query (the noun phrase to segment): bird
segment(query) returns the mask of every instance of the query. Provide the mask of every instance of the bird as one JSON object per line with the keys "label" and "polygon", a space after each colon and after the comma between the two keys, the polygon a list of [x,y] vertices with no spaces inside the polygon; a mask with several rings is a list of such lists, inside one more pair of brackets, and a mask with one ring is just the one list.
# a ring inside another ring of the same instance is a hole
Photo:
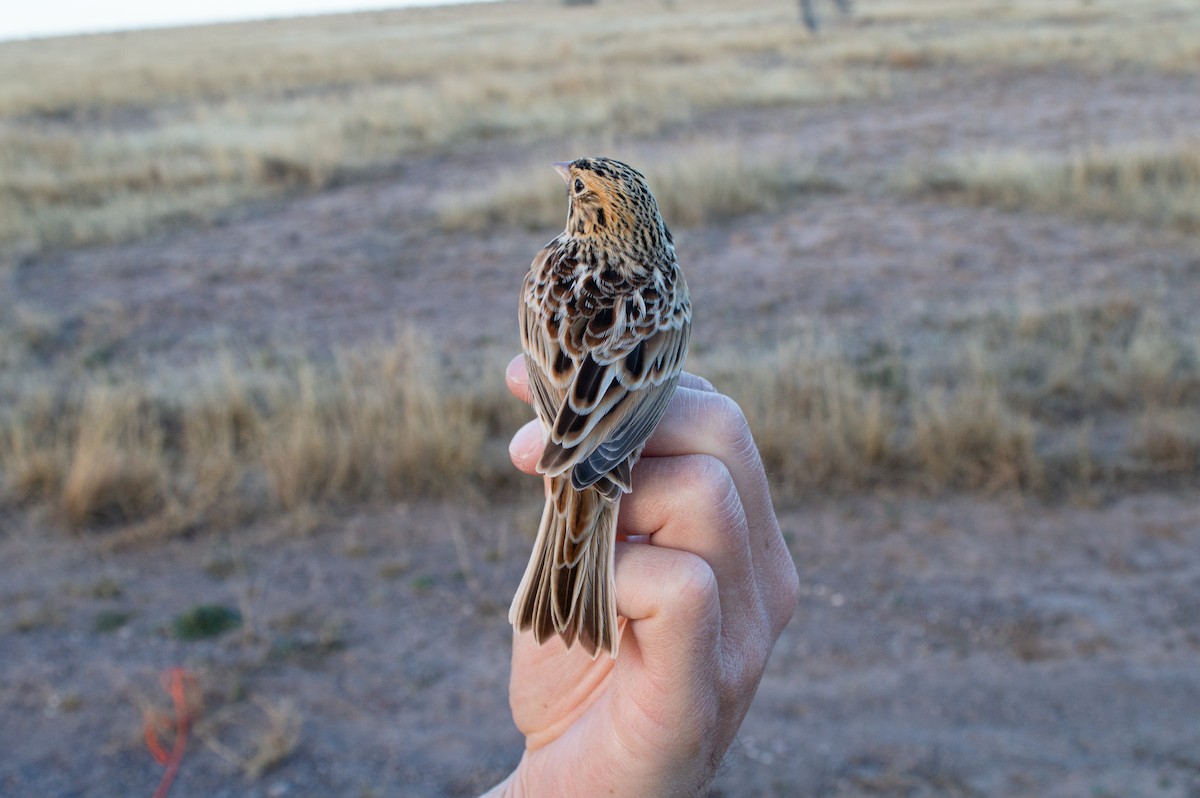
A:
{"label": "bird", "polygon": [[632,490],[632,471],[675,391],[688,349],[692,314],[688,288],[678,262],[673,236],[664,222],[644,174],[625,163],[606,157],[586,157],[553,165],[567,183],[568,211],[565,229],[537,253],[523,282],[518,317],[532,401],[546,441],[536,469],[547,478],[546,501],[531,557],[509,610],[509,620],[520,632],[532,631],[539,646],[557,634],[569,650],[576,642],[595,660],[601,650],[616,658],[620,640],[615,599],[614,557],[620,499]]}

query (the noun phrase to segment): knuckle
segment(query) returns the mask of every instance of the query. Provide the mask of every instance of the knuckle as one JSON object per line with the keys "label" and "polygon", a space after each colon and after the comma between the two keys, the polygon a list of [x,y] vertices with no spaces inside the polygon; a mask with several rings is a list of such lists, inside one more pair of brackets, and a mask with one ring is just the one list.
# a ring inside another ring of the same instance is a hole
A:
{"label": "knuckle", "polygon": [[736,401],[724,394],[717,394],[713,411],[713,421],[715,426],[724,438],[735,440],[748,436],[749,429],[747,420],[743,411]]}
{"label": "knuckle", "polygon": [[764,654],[763,647],[755,642],[748,642],[725,654],[722,661],[724,676],[721,692],[721,704],[726,712],[739,710],[751,698],[764,670],[769,649]]}
{"label": "knuckle", "polygon": [[719,459],[710,455],[693,455],[686,458],[682,464],[681,483],[683,487],[677,495],[679,505],[695,518],[747,535],[745,515],[733,477],[727,466]]}
{"label": "knuckle", "polygon": [[691,483],[689,497],[691,509],[729,534],[737,535],[739,539],[749,539],[750,530],[746,523],[745,511],[732,474],[725,463],[710,455],[697,455],[696,460],[694,478]]}
{"label": "knuckle", "polygon": [[697,555],[685,553],[671,573],[670,591],[677,597],[680,604],[698,611],[707,611],[718,606],[718,587],[715,572],[705,560]]}
{"label": "knuckle", "polygon": [[749,465],[758,461],[757,448],[747,419],[739,404],[730,397],[718,394],[707,421],[716,436],[717,444],[729,462],[740,465]]}
{"label": "knuckle", "polygon": [[682,464],[681,483],[687,487],[682,492],[684,500],[691,504],[700,503],[708,504],[717,499],[721,499],[732,484],[732,476],[722,461],[710,455],[698,454],[684,458]]}

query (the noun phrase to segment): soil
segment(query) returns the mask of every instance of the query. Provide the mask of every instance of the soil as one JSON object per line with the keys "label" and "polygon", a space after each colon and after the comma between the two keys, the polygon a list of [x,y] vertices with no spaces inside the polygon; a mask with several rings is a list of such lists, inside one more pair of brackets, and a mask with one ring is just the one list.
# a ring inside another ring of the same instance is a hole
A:
{"label": "soil", "polygon": [[[143,709],[170,710],[158,674],[177,664],[195,672],[206,700],[172,796],[467,796],[494,784],[517,762],[522,743],[507,710],[509,634],[504,612],[523,567],[541,499],[533,482],[501,509],[419,502],[309,520],[290,517],[117,553],[100,534],[71,537],[35,512],[9,510],[0,521],[0,796],[150,796],[162,773],[141,739]],[[713,796],[1200,796],[1200,493],[1166,488],[1077,502],[877,494],[778,508],[804,584],[798,612],[779,642],[755,702],[714,786]],[[1192,79],[1135,72],[1097,77],[1064,69],[1014,73],[920,71],[898,79],[892,99],[805,110],[771,109],[717,115],[636,143],[648,153],[687,136],[816,159],[849,187],[843,193],[801,197],[774,212],[676,233],[697,310],[694,344],[701,355],[769,341],[815,319],[853,337],[951,328],[956,315],[1027,298],[1155,301],[1173,318],[1187,319],[1200,291],[1200,250],[1193,239],[1135,225],[951,206],[905,198],[886,184],[910,160],[994,148],[1062,151],[1097,144],[1200,136],[1200,106]],[[107,356],[119,363],[187,365],[226,345],[251,350],[285,340],[314,350],[375,339],[410,324],[431,336],[447,363],[500,369],[516,349],[515,290],[533,254],[555,231],[449,234],[433,225],[433,198],[513,162],[561,159],[560,144],[491,143],[445,156],[412,158],[389,177],[253,207],[209,224],[129,244],[28,256],[11,268],[9,291],[63,319],[63,347],[107,324],[113,329]],[[222,604],[242,613],[241,630],[190,643],[170,634],[172,618],[200,604]],[[280,739],[281,758],[257,778],[244,765]],[[294,747],[286,743],[288,719],[301,725]]]}

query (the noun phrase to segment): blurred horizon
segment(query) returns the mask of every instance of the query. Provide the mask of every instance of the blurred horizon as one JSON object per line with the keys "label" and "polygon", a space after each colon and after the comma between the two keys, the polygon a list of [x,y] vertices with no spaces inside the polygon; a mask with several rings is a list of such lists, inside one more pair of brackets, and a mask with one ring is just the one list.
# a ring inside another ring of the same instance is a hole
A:
{"label": "blurred horizon", "polygon": [[54,0],[53,2],[13,8],[0,17],[0,42],[119,32],[309,16],[317,16],[414,7],[493,2],[500,0],[248,0],[221,0],[206,4],[203,10],[194,6],[154,3],[149,0],[122,0],[116,3],[98,4],[85,0]]}

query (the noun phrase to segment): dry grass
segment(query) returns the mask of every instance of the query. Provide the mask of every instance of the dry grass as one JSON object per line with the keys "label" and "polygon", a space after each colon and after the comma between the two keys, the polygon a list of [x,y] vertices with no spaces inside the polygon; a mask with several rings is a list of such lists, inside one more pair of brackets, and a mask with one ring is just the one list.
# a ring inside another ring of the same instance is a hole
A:
{"label": "dry grass", "polygon": [[294,702],[288,698],[272,704],[265,701],[256,702],[266,717],[266,727],[258,739],[253,751],[243,765],[243,770],[250,779],[257,779],[283,762],[299,745],[302,726],[302,717]]}
{"label": "dry grass", "polygon": [[950,394],[939,388],[930,391],[915,408],[911,438],[913,464],[928,486],[937,489],[952,488],[990,493],[1003,489],[1040,487],[1043,466],[1035,447],[1035,426],[1032,420],[1012,408],[1004,401],[994,381],[975,381]]}
{"label": "dry grass", "polygon": [[994,205],[1008,209],[1076,212],[1080,215],[1125,221],[1136,220],[1189,232],[1200,231],[1200,139],[1167,144],[1147,143],[1115,149],[1093,149],[1066,155],[1035,155],[1020,151],[988,153],[950,160],[906,179],[910,190],[980,205]]}
{"label": "dry grass", "polygon": [[111,389],[105,386],[89,386],[83,397],[67,460],[58,499],[63,514],[69,524],[76,527],[99,523],[126,522],[146,517],[163,507],[165,498],[165,479],[168,473],[164,459],[163,441],[164,431],[154,411],[137,390]]}
{"label": "dry grass", "polygon": [[447,151],[468,142],[497,138],[581,141],[618,128],[627,134],[654,131],[723,108],[816,104],[888,94],[894,73],[950,63],[999,68],[1066,62],[1099,72],[1132,64],[1190,73],[1200,69],[1200,24],[1185,0],[1159,0],[1145,3],[981,0],[959,3],[874,2],[853,21],[812,38],[798,24],[794,4],[698,2],[676,9],[624,0],[578,8],[517,0],[470,9],[421,9],[0,44],[0,242],[36,248],[125,239],[165,226],[202,219],[238,203],[319,187],[397,163],[404,154]]}
{"label": "dry grass", "polygon": [[[1178,70],[1200,69],[1199,25],[1189,0],[1155,0],[1135,4],[1109,0],[978,0],[912,3],[907,0],[877,0],[859,9],[852,24],[835,26],[814,39],[801,29],[794,5],[765,0],[737,3],[700,0],[675,8],[632,0],[609,0],[595,8],[563,9],[556,3],[511,1],[502,4],[457,8],[398,10],[9,43],[0,47],[0,74],[36,77],[0,83],[0,115],[40,114],[61,119],[79,111],[153,107],[166,103],[214,101],[336,91],[347,87],[450,81],[489,75],[522,75],[554,68],[560,93],[616,85],[604,77],[614,69],[634,68],[640,78],[654,80],[649,67],[704,66],[755,56],[800,58],[801,66],[816,67],[869,58],[955,58],[1036,64],[1070,62],[1105,68],[1124,63]],[[775,84],[775,96],[793,97],[805,90],[823,95],[807,78],[785,82],[778,64],[762,63],[757,71],[724,72],[715,87],[696,88],[707,72],[686,80],[677,72],[684,89],[720,101],[743,77]]]}
{"label": "dry grass", "polygon": [[1141,301],[1114,299],[1093,304],[1067,303],[1027,303],[1008,314],[992,313],[980,320],[960,322],[962,326],[974,326],[995,360],[1009,400],[1044,421],[1057,422],[1153,406],[1179,409],[1200,403],[1200,345],[1187,321],[1165,319],[1151,297]]}
{"label": "dry grass", "polygon": [[215,753],[231,766],[240,770],[250,779],[258,779],[286,760],[300,745],[303,722],[302,714],[291,699],[272,701],[259,698],[227,704],[201,720],[196,727],[196,735]]}
{"label": "dry grass", "polygon": [[1183,410],[1151,406],[1144,409],[1136,420],[1131,450],[1156,471],[1168,473],[1192,475],[1200,471],[1200,415],[1194,407]]}
{"label": "dry grass", "polygon": [[861,7],[858,23],[883,28],[876,37],[842,37],[830,46],[840,48],[848,59],[862,59],[869,62],[944,63],[1034,68],[1051,64],[1069,64],[1097,73],[1134,66],[1174,72],[1193,72],[1200,68],[1200,23],[1189,0],[1158,0],[1151,2],[1127,3],[1118,0],[1015,0],[1011,2],[907,2],[903,0],[883,0]]}
{"label": "dry grass", "polygon": [[982,369],[967,372],[952,384],[944,384],[913,361],[892,353],[856,359],[831,339],[817,344],[811,338],[801,345],[787,346],[765,362],[757,362],[744,373],[723,376],[746,413],[766,463],[781,491],[787,495],[856,491],[882,485],[930,491],[963,490],[990,493],[1008,489],[1041,489],[1043,464],[1035,446],[1036,423],[1025,413],[1012,405],[1000,391],[995,376]]}
{"label": "dry grass", "polygon": [[1200,477],[1200,342],[1164,324],[1154,306],[1118,302],[1095,305],[1024,306],[952,323],[946,339],[918,347],[895,342],[862,348],[813,334],[758,357],[709,355],[698,367],[730,392],[744,408],[777,486],[784,495],[856,491],[881,486],[937,492],[946,490],[990,493],[1013,490],[1052,495],[1089,493],[1120,478],[1169,474],[1189,478]]}
{"label": "dry grass", "polygon": [[201,525],[229,526],[261,512],[290,512],[339,504],[447,495],[479,496],[493,483],[497,455],[485,440],[499,424],[514,425],[520,410],[497,382],[479,391],[453,393],[415,338],[403,337],[392,343],[340,354],[332,364],[298,357],[271,367],[223,358],[211,367],[187,375],[156,375],[151,385],[138,374],[96,374],[65,385],[57,395],[50,386],[21,400],[0,421],[0,471],[6,496],[17,503],[45,505],[70,528],[134,526],[139,536],[173,533]]}
{"label": "dry grass", "polygon": [[689,15],[631,5],[628,12],[507,4],[473,9],[470,22],[460,12],[429,10],[151,32],[0,45],[0,75],[38,75],[38,80],[0,80],[0,242],[23,242],[26,246],[71,245],[132,237],[171,223],[192,221],[239,202],[323,186],[392,163],[406,153],[442,151],[481,139],[588,136],[619,126],[628,133],[650,131],[724,107],[826,102],[887,92],[887,81],[876,67],[811,61],[798,27],[778,25],[778,13],[706,6]]}
{"label": "dry grass", "polygon": [[[647,156],[643,153],[612,152],[613,156],[635,163],[654,162],[650,183],[664,217],[670,225],[697,226],[748,214],[773,210],[789,196],[839,190],[839,184],[831,177],[822,175],[814,164],[791,162],[782,164],[752,159],[737,147],[696,146],[674,149],[669,155]],[[566,206],[559,177],[546,164],[536,164],[501,173],[483,186],[467,192],[450,192],[439,199],[437,206],[439,224],[447,231],[480,232],[499,225],[540,229],[551,228],[565,220]]]}
{"label": "dry grass", "polygon": [[323,386],[316,366],[303,364],[293,383],[282,384],[268,401],[268,417],[261,457],[277,503],[287,510],[330,501],[362,501],[389,497],[446,495],[467,487],[472,477],[478,478],[485,430],[476,408],[446,393],[446,387],[416,341],[401,341],[397,346],[340,356]]}
{"label": "dry grass", "polygon": [[854,490],[880,481],[893,467],[899,455],[896,397],[868,384],[835,342],[809,336],[742,369],[719,371],[713,375],[721,387],[728,385],[750,422],[767,468],[788,494],[814,490]]}
{"label": "dry grass", "polygon": [[[311,520],[332,507],[435,496],[484,499],[510,492],[517,478],[504,454],[508,436],[529,413],[505,393],[498,374],[451,379],[416,335],[409,333],[387,344],[348,350],[323,359],[283,355],[239,360],[228,354],[190,372],[143,375],[106,366],[34,379],[28,369],[18,381],[0,379],[0,393],[12,397],[11,409],[0,415],[0,498],[17,504],[45,507],[69,529],[122,528],[120,540],[146,540],[198,528],[234,528],[252,517],[280,513]],[[710,353],[689,365],[729,391],[743,405],[778,490],[785,496],[853,492],[881,486],[920,491],[1089,493],[1123,478],[1200,477],[1200,339],[1190,327],[1165,319],[1153,302],[1111,301],[1091,305],[1024,302],[1008,309],[948,320],[940,338],[870,344],[811,332],[753,356]]]}

